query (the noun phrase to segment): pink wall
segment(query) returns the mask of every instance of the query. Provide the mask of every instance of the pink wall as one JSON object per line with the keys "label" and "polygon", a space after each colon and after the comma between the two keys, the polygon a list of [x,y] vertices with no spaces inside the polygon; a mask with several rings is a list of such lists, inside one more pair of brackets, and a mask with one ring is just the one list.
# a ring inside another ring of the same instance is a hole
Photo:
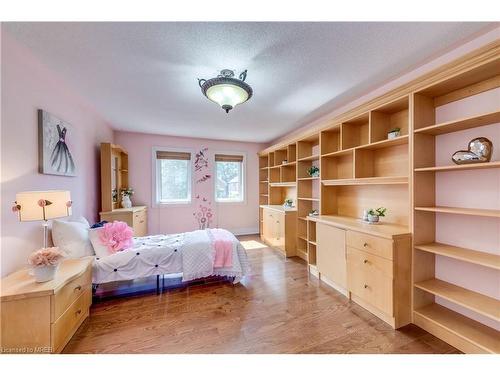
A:
{"label": "pink wall", "polygon": [[[199,183],[193,182],[193,198],[198,196],[207,198],[215,212],[215,216],[213,226],[226,228],[237,234],[258,233],[258,161],[257,152],[263,148],[264,144],[212,140],[193,138],[173,137],[138,133],[122,132],[118,131],[114,133],[115,142],[125,148],[129,154],[129,184],[135,190],[135,194],[132,198],[134,205],[148,205],[149,232],[153,234],[164,233],[173,233],[198,229],[198,225],[192,214],[199,208],[197,200],[193,199],[191,204],[185,205],[165,206],[158,208],[152,207],[152,148],[156,146],[179,148],[187,148],[196,152],[207,147],[207,153],[210,163],[209,168],[204,173],[212,175],[209,180]],[[246,154],[246,203],[223,203],[215,204],[214,199],[213,162],[214,152],[242,152]]]}
{"label": "pink wall", "polygon": [[[500,169],[451,172],[436,173],[436,204],[446,206],[492,209],[500,210]],[[500,219],[439,214],[436,220],[436,241],[500,255]],[[500,271],[439,256],[436,259],[436,277],[449,282],[500,300]],[[492,140],[494,147],[491,161],[500,161],[500,123],[438,136],[436,140],[436,165],[451,165],[450,156],[457,150],[466,149],[469,141],[474,138],[482,136]],[[437,108],[436,113],[436,122],[443,122],[498,110],[500,101],[500,89],[495,89]],[[437,302],[500,330],[499,323],[438,298]]]}
{"label": "pink wall", "polygon": [[[30,223],[26,222],[20,223],[11,211],[16,192],[30,190],[63,189],[70,190],[74,202],[73,211],[74,215],[83,215],[90,220],[95,220],[100,200],[99,175],[99,142],[112,141],[113,135],[111,127],[75,94],[52,72],[39,62],[25,49],[16,42],[4,30],[1,34],[1,82],[2,88],[1,111],[1,223],[1,276],[5,275],[25,265],[28,254],[42,245],[42,232],[41,223],[37,222]],[[67,177],[38,174],[37,113],[38,108],[44,109],[72,124],[74,129],[72,153],[77,167],[77,177]]]}

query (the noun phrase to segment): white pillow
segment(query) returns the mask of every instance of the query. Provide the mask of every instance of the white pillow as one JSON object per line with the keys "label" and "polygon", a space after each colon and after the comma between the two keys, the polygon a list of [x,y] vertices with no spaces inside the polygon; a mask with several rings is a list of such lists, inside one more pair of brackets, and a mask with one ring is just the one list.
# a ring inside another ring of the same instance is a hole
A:
{"label": "white pillow", "polygon": [[73,218],[72,217],[71,222],[75,222],[85,224],[87,228],[90,228],[90,224],[86,218],[82,216],[77,216],[79,217]]}
{"label": "white pillow", "polygon": [[98,233],[104,229],[100,226],[99,228],[89,229],[89,238],[95,252],[96,256],[101,258],[106,256],[111,255],[111,254],[107,246],[103,245]]}
{"label": "white pillow", "polygon": [[65,252],[68,258],[77,258],[94,255],[94,251],[91,243],[89,239],[89,228],[87,225],[80,222],[70,222],[58,220],[54,220],[52,224],[52,238],[55,246],[59,247],[59,249]]}

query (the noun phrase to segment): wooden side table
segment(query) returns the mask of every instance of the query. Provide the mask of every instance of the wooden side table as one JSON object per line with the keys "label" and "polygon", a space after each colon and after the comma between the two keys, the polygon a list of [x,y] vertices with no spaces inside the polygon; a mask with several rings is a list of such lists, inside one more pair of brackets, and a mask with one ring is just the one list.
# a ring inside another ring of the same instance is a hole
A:
{"label": "wooden side table", "polygon": [[65,346],[85,319],[89,316],[89,309],[92,300],[91,271],[92,257],[78,259],[67,259],[61,263],[54,279],[44,283],[37,283],[33,276],[29,275],[29,269],[23,269],[13,273],[1,280],[1,320],[0,353],[60,353]]}

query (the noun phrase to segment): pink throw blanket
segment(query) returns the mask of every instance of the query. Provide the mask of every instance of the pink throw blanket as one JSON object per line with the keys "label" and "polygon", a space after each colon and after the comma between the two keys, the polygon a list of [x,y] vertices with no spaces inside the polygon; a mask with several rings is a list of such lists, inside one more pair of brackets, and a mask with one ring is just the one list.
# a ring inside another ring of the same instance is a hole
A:
{"label": "pink throw blanket", "polygon": [[227,231],[219,229],[211,229],[214,241],[213,243],[215,251],[214,264],[214,268],[232,267],[233,263],[232,261],[233,251],[233,239],[231,235]]}

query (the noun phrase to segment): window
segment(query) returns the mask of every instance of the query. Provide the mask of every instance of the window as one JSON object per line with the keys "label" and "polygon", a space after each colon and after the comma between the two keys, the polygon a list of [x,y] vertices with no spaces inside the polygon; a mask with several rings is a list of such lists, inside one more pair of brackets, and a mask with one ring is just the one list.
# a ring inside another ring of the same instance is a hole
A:
{"label": "window", "polygon": [[179,204],[191,202],[191,152],[167,151],[156,150],[156,204]]}
{"label": "window", "polygon": [[215,170],[216,174],[215,185],[215,200],[218,202],[244,202],[244,156],[242,155],[215,154]]}

